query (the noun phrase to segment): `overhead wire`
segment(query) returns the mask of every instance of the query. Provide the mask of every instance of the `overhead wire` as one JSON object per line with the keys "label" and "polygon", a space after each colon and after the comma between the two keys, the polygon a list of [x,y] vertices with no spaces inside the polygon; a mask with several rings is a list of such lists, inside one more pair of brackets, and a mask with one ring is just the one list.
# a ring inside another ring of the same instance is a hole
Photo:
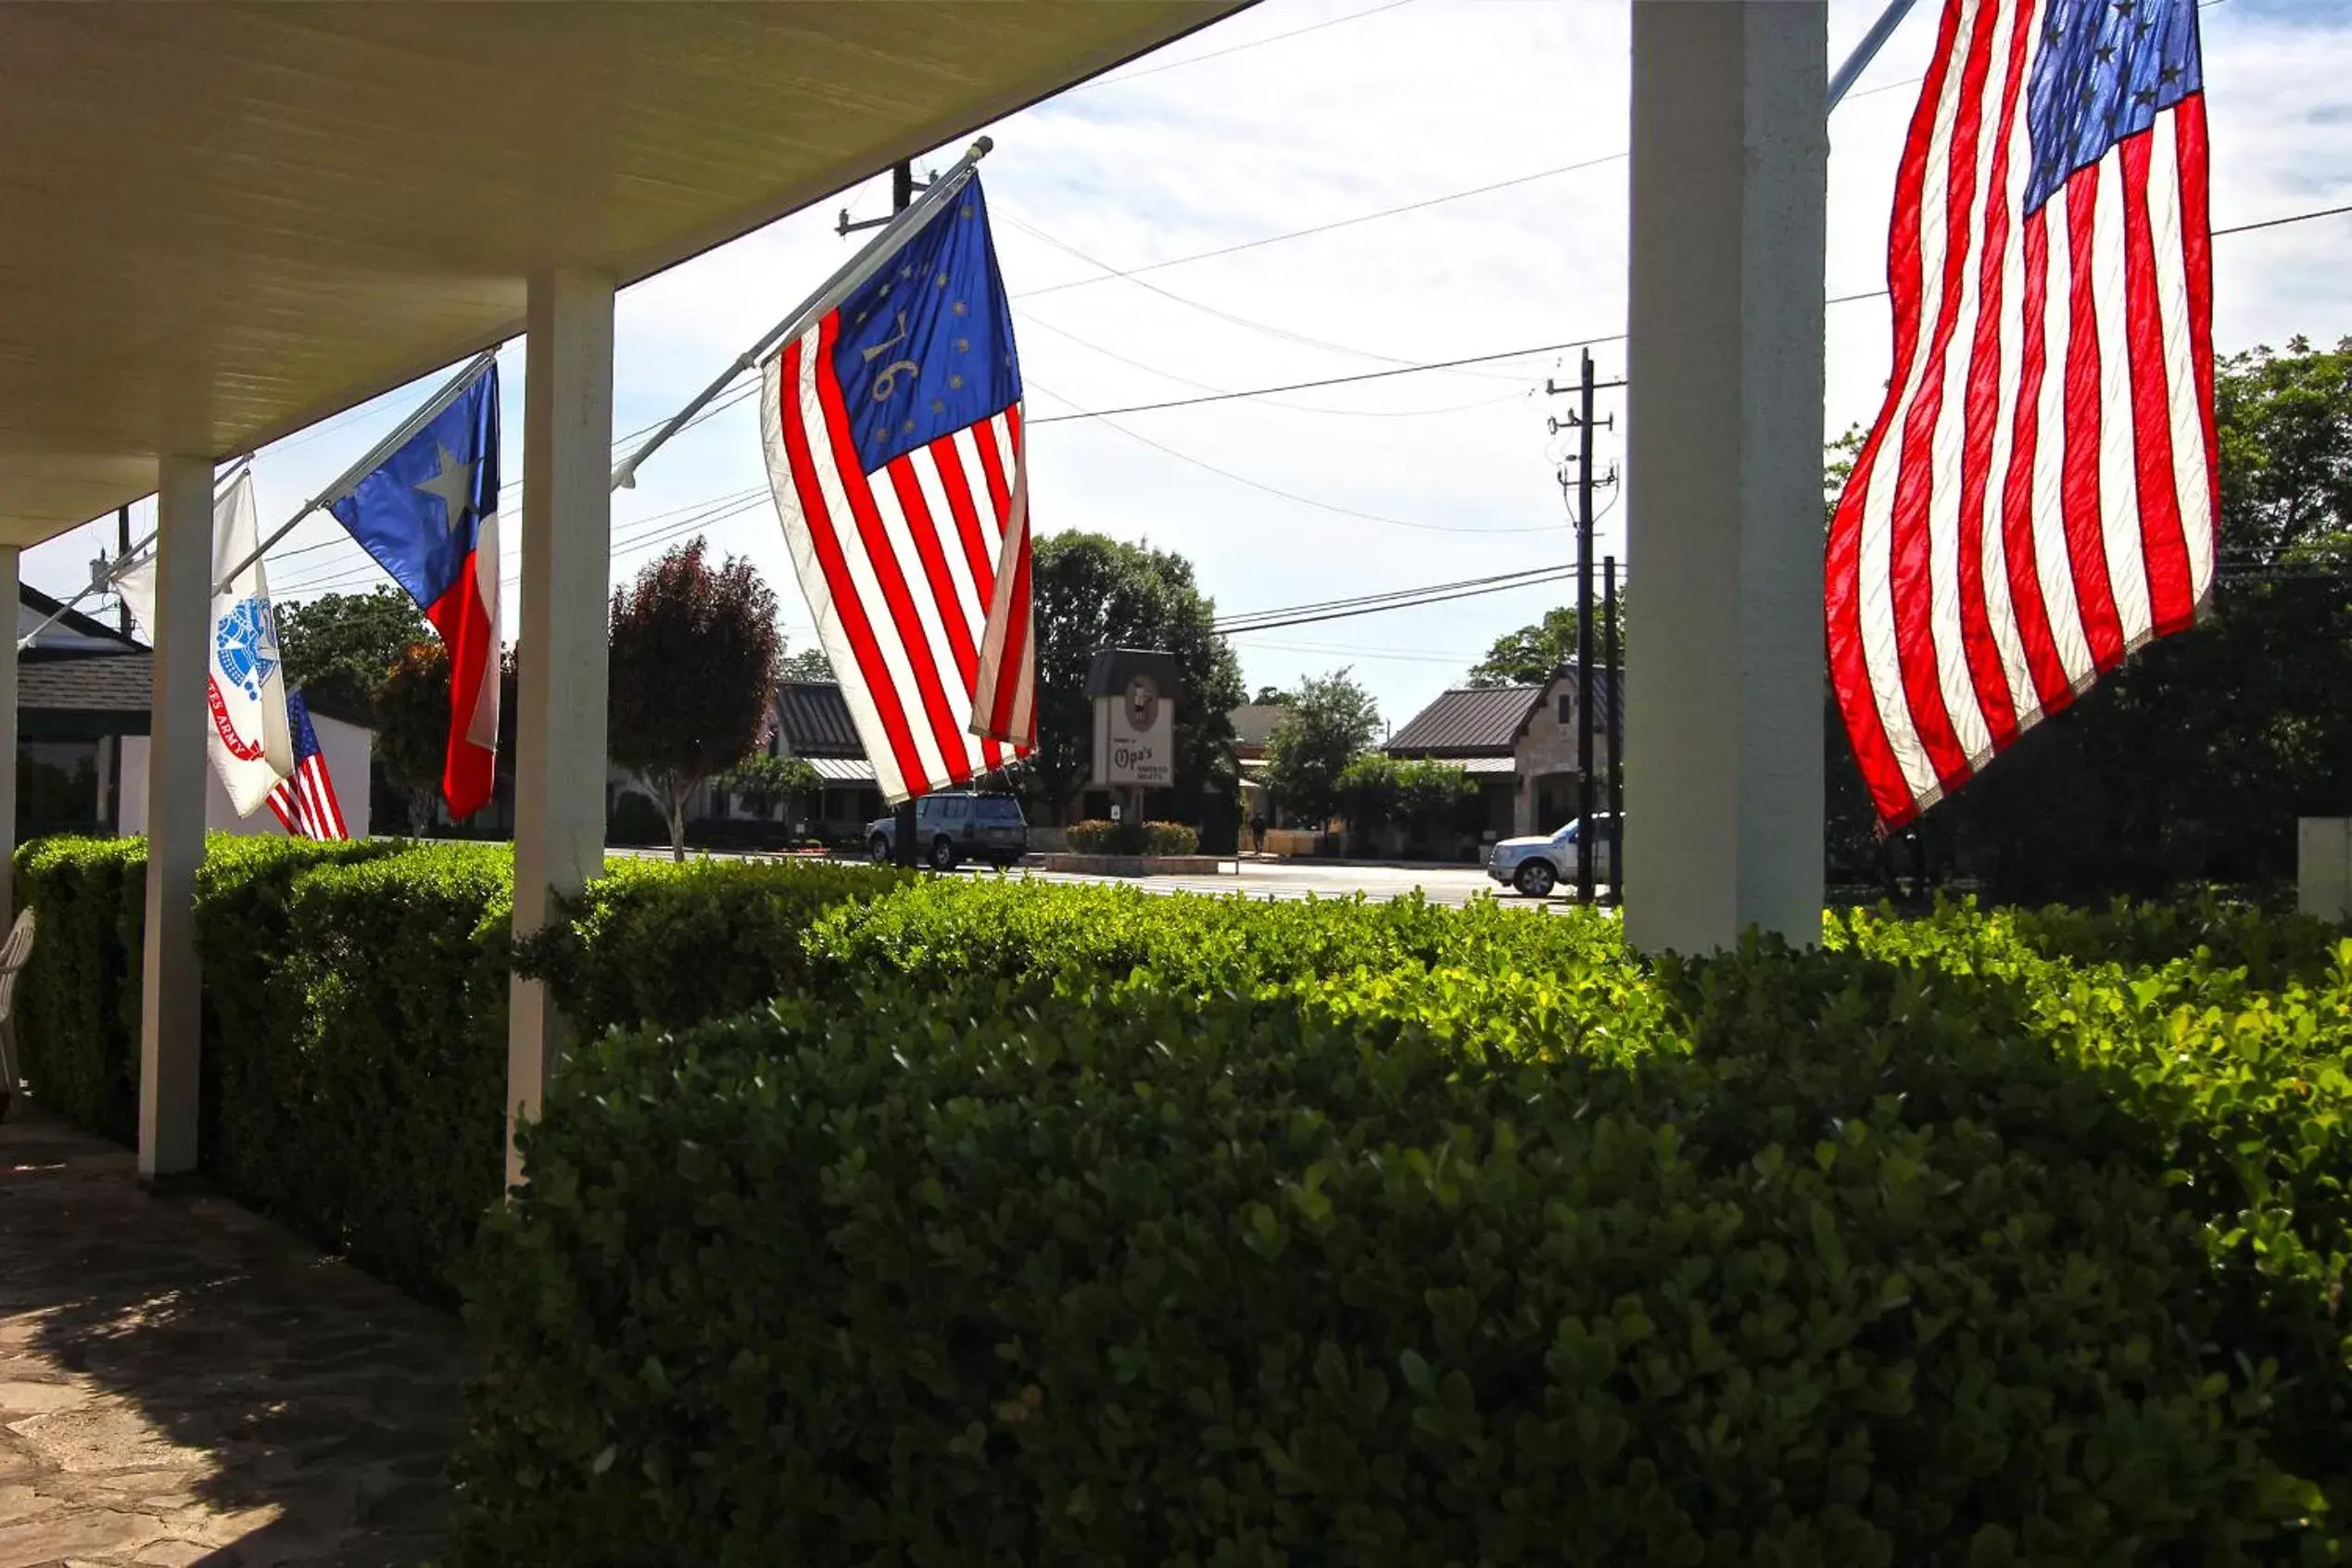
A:
{"label": "overhead wire", "polygon": [[[1235,483],[1309,508],[1368,522],[1418,531],[1445,534],[1518,534],[1558,531],[1560,525],[1498,527],[1448,525],[1393,517],[1321,500],[1283,489],[1215,465],[1147,436],[1098,414],[1103,425],[1176,460]],[[1072,400],[1031,380],[1028,386],[1066,404]]]}

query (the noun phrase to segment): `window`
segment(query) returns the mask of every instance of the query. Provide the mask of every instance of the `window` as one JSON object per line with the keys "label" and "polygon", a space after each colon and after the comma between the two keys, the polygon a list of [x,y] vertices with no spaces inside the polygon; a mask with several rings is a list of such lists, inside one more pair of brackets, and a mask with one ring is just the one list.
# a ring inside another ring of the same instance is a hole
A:
{"label": "window", "polygon": [[20,741],[18,748],[18,815],[19,830],[28,827],[98,826],[98,743],[95,740]]}
{"label": "window", "polygon": [[951,796],[941,801],[941,814],[943,820],[951,824],[959,824],[970,820],[972,802],[969,797]]}
{"label": "window", "polygon": [[922,797],[917,803],[917,818],[919,823],[927,823],[939,819],[944,805],[943,802],[932,797]]}
{"label": "window", "polygon": [[1020,826],[1024,820],[1017,801],[1007,797],[982,797],[977,803],[979,820],[983,823],[1003,826]]}

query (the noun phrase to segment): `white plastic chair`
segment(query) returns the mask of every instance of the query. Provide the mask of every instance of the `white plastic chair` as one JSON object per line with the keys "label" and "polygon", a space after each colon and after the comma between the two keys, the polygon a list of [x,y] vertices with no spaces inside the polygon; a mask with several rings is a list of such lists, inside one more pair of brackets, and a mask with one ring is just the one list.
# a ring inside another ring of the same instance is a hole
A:
{"label": "white plastic chair", "polygon": [[34,909],[28,905],[18,917],[4,943],[0,943],[0,1119],[4,1119],[21,1081],[14,1023],[13,999],[19,977],[32,949],[36,925]]}

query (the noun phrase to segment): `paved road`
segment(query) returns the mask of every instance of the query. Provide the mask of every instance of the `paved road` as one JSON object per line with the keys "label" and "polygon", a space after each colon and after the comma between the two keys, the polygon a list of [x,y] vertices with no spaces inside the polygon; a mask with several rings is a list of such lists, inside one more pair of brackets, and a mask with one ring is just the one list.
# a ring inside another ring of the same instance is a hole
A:
{"label": "paved road", "polygon": [[[1219,895],[1240,893],[1255,898],[1346,898],[1360,893],[1372,900],[1389,900],[1418,891],[1432,903],[1459,906],[1482,894],[1496,893],[1507,906],[1562,908],[1573,904],[1565,889],[1542,902],[1524,898],[1492,882],[1481,868],[1457,866],[1388,866],[1246,859],[1221,863],[1227,868],[1218,875],[1157,875],[1142,879],[1050,872],[1022,867],[1006,874],[1044,882],[1132,884],[1150,892],[1188,892]],[[615,848],[609,854],[664,858],[667,852]],[[991,868],[966,866],[955,874],[977,877],[1000,875]],[[769,857],[719,854],[712,858],[763,859]]]}

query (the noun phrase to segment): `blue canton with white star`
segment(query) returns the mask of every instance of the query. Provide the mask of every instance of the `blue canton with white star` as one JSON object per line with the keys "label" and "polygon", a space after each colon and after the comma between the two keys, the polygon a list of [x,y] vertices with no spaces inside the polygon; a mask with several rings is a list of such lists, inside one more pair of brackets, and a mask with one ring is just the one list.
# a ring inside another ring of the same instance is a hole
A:
{"label": "blue canton with white star", "polygon": [[995,258],[980,183],[975,175],[910,242],[839,308],[840,328],[832,358],[859,463],[869,474],[903,454],[1002,412],[1022,397],[1011,314]]}
{"label": "blue canton with white star", "polygon": [[494,362],[431,421],[349,490],[331,501],[330,511],[422,609],[429,609],[469,574],[482,520],[496,514],[499,491],[499,374]]}
{"label": "blue canton with white star", "polygon": [[2159,113],[2202,89],[2201,56],[2195,0],[2048,0],[2042,24],[2043,34],[2029,86],[2028,119],[2033,158],[2026,194],[2026,212],[2035,212],[2079,171],[2095,164],[2117,144],[2151,128]]}

